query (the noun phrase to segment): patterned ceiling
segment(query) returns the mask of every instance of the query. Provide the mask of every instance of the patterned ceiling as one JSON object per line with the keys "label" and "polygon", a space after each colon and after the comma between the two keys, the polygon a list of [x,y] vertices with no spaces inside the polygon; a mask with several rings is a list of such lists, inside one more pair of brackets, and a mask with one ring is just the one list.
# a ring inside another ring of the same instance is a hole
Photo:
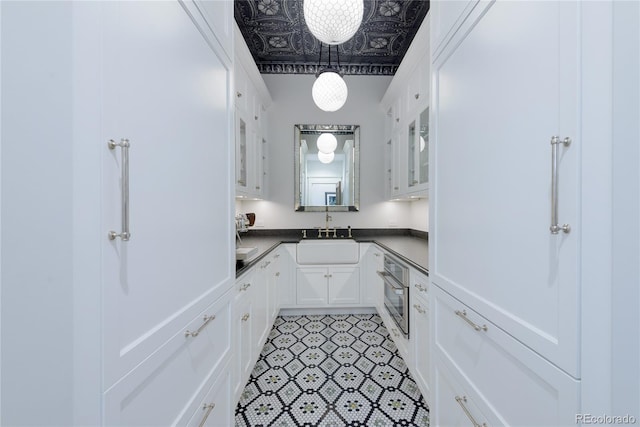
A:
{"label": "patterned ceiling", "polygon": [[[235,19],[260,72],[264,74],[315,74],[318,65],[320,52],[320,43],[309,31],[304,20],[303,11],[303,0],[235,0]],[[364,0],[363,22],[355,36],[337,47],[341,70],[344,74],[359,75],[394,75],[399,65],[429,9],[429,0]],[[327,45],[322,45],[322,65],[327,66],[328,53]],[[336,65],[336,48],[331,46],[331,64]]]}

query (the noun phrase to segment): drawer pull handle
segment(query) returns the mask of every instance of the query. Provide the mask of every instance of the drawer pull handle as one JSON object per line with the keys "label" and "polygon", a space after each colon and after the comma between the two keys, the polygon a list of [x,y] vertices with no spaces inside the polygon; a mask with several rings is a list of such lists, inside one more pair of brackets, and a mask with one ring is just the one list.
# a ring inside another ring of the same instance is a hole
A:
{"label": "drawer pull handle", "polygon": [[418,290],[423,292],[427,292],[427,288],[426,287],[416,283],[416,284],[413,285],[418,289]]}
{"label": "drawer pull handle", "polygon": [[198,336],[201,331],[213,320],[215,319],[215,315],[207,316],[206,315],[202,318],[204,323],[195,331],[191,331],[187,330],[185,333],[185,337],[190,337],[188,336],[194,337]]}
{"label": "drawer pull handle", "polygon": [[251,285],[250,283],[246,283],[242,285],[241,284],[240,289],[242,291],[246,291]]}
{"label": "drawer pull handle", "polygon": [[204,403],[202,409],[206,412],[202,420],[199,425],[199,427],[203,427],[204,426],[207,419],[210,414],[215,407],[215,403],[208,404]]}
{"label": "drawer pull handle", "polygon": [[249,319],[250,315],[247,313],[246,313],[242,316],[241,320],[243,321],[247,321]]}
{"label": "drawer pull handle", "polygon": [[456,310],[455,313],[457,315],[467,322],[470,325],[477,331],[481,331],[482,330],[486,332],[488,329],[486,325],[484,325],[480,326],[476,324],[467,317],[467,313],[466,310],[461,310],[463,311]]}
{"label": "drawer pull handle", "polygon": [[472,423],[474,427],[487,427],[487,424],[485,423],[480,424],[476,422],[476,421],[465,405],[467,401],[467,400],[466,396],[455,396],[455,399],[461,407],[464,412],[469,419]]}
{"label": "drawer pull handle", "polygon": [[277,277],[281,276],[280,275],[280,272],[276,272],[275,275]]}
{"label": "drawer pull handle", "polygon": [[414,308],[421,314],[427,313],[426,312],[420,305],[416,304],[414,304]]}

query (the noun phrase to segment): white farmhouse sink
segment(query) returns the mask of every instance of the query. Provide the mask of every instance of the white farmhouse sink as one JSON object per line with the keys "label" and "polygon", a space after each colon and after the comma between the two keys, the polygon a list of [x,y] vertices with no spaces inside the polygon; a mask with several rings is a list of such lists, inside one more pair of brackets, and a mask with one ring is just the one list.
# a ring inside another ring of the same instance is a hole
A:
{"label": "white farmhouse sink", "polygon": [[297,264],[356,264],[359,260],[359,244],[353,240],[338,240],[329,238],[325,240],[303,240],[297,244],[296,253]]}

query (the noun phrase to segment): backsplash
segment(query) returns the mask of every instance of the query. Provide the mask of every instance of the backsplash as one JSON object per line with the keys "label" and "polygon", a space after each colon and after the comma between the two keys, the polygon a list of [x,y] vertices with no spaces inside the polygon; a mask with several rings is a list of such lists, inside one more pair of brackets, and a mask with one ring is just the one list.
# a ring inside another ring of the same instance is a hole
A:
{"label": "backsplash", "polygon": [[[422,199],[409,202],[382,202],[372,205],[365,205],[360,212],[330,212],[331,220],[329,224],[329,228],[344,228],[377,229],[395,228],[428,231],[429,209],[428,200]],[[286,229],[295,228],[299,229],[308,228],[325,227],[327,215],[323,212],[294,212],[292,205],[288,206],[270,201],[262,201],[236,200],[236,213],[255,213],[255,220],[254,229]]]}

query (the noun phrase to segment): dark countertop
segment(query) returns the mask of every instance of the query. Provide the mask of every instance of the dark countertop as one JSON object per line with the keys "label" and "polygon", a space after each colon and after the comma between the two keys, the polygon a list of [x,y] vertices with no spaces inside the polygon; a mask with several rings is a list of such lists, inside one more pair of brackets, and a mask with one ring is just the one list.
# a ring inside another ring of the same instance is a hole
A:
{"label": "dark countertop", "polygon": [[[363,243],[369,242],[378,244],[382,248],[395,255],[405,262],[428,276],[428,234],[424,232],[406,229],[352,229],[352,235],[355,241]],[[242,243],[237,247],[258,247],[257,254],[247,261],[236,265],[236,277],[240,276],[247,271],[281,243],[298,243],[302,238],[302,230],[296,229],[283,229],[279,230],[250,230],[246,233],[241,233]],[[317,236],[317,230],[307,229],[307,236]],[[348,230],[338,230],[338,236],[346,236]]]}

